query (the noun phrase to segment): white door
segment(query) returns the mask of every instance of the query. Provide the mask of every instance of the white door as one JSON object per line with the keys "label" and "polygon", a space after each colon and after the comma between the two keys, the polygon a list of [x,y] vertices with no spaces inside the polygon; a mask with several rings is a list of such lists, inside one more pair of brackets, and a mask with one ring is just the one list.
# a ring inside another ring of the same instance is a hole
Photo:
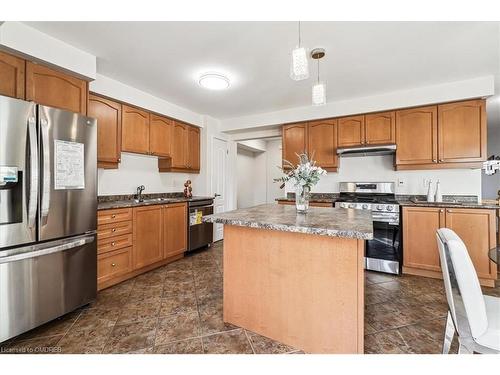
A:
{"label": "white door", "polygon": [[[214,213],[225,212],[227,205],[227,190],[226,186],[227,168],[228,148],[227,141],[222,140],[217,138],[213,138],[213,156],[212,187],[212,192],[215,196],[214,205]],[[214,224],[214,242],[223,239],[223,224]]]}

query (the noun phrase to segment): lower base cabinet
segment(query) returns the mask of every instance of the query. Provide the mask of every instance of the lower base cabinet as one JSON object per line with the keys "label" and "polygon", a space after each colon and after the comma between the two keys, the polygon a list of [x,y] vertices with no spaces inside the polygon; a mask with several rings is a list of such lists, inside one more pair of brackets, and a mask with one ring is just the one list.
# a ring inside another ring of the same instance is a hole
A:
{"label": "lower base cabinet", "polygon": [[437,229],[445,227],[453,230],[465,243],[481,284],[485,286],[494,286],[497,275],[497,266],[488,257],[489,250],[496,246],[496,225],[495,210],[489,209],[484,209],[417,207],[403,207],[403,273],[442,278],[436,235]]}
{"label": "lower base cabinet", "polygon": [[137,207],[133,209],[133,250],[134,268],[137,269],[159,262],[163,259],[163,243],[162,206],[145,206],[141,207]]}
{"label": "lower base cabinet", "polygon": [[108,287],[181,258],[187,249],[187,203],[175,203],[164,205],[143,206],[132,208],[102,210],[98,212],[98,289],[101,290]]}

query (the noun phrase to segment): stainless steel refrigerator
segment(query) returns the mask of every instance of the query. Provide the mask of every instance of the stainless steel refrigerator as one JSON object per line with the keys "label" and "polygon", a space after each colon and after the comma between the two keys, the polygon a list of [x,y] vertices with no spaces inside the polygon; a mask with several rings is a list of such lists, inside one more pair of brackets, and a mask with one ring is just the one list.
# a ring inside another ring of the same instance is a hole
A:
{"label": "stainless steel refrigerator", "polygon": [[97,134],[96,120],[78,114],[7,97],[0,96],[0,342],[47,322],[90,302],[96,296],[97,280],[96,212],[97,208],[97,168],[96,164]]}

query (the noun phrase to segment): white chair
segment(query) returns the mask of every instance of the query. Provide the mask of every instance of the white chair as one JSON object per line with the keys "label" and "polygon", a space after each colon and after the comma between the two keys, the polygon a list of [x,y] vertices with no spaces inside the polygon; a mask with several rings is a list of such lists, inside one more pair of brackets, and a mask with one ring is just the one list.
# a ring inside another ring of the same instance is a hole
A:
{"label": "white chair", "polygon": [[500,354],[500,298],[483,295],[476,272],[465,245],[458,235],[450,229],[442,228],[437,231],[437,239],[445,288],[449,311],[446,324],[442,354],[448,354],[454,334],[457,333],[459,344],[459,353],[469,353]]}

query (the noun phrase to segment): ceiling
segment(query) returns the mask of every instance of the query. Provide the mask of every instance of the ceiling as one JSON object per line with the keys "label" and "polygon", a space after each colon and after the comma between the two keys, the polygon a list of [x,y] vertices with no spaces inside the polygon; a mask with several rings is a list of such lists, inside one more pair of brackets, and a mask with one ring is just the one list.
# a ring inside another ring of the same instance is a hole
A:
{"label": "ceiling", "polygon": [[[316,75],[316,64],[310,66],[311,77],[307,81],[294,82],[289,77],[290,50],[297,44],[297,22],[26,22],[31,26],[96,56],[98,73],[123,82],[195,112],[223,119],[310,105],[311,101],[311,87]],[[302,22],[302,44],[308,48],[321,47],[326,48],[326,56],[321,62],[321,79],[327,82],[327,97],[329,102],[487,75],[499,75],[499,27],[497,23],[477,22]],[[214,70],[225,74],[233,81],[230,89],[223,91],[208,91],[198,86],[197,78],[200,73]]]}

